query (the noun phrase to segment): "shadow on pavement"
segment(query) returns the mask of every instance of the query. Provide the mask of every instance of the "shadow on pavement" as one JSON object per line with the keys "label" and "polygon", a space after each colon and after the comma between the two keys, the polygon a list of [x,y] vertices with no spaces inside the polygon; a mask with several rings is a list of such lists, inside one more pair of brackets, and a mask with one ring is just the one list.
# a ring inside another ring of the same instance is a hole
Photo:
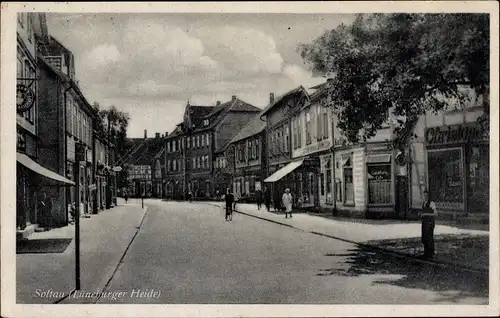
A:
{"label": "shadow on pavement", "polygon": [[465,271],[459,271],[452,268],[444,268],[427,264],[419,263],[411,259],[400,258],[367,248],[361,247],[357,247],[359,248],[347,250],[348,253],[338,254],[326,254],[326,256],[342,257],[346,261],[338,263],[338,267],[326,269],[321,269],[317,276],[331,276],[329,275],[354,277],[362,275],[393,275],[396,277],[378,278],[372,284],[387,284],[406,288],[428,290],[438,292],[441,298],[435,300],[438,302],[459,302],[461,299],[469,297],[488,297],[488,287],[489,283],[487,274],[474,273]]}

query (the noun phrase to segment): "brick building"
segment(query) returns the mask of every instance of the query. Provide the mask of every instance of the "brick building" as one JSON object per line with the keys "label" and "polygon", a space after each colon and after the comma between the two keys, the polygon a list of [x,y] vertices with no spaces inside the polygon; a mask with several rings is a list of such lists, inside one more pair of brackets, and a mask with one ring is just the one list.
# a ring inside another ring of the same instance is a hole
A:
{"label": "brick building", "polygon": [[165,138],[165,160],[166,166],[165,173],[167,198],[185,198],[190,190],[197,198],[213,197],[217,190],[221,191],[220,187],[227,185],[221,184],[220,176],[214,181],[215,170],[214,163],[217,157],[222,157],[226,146],[242,127],[247,123],[258,113],[260,109],[241,100],[233,95],[230,101],[223,103],[217,102],[216,106],[196,106],[187,104],[185,110],[182,123],[178,124],[175,130]]}

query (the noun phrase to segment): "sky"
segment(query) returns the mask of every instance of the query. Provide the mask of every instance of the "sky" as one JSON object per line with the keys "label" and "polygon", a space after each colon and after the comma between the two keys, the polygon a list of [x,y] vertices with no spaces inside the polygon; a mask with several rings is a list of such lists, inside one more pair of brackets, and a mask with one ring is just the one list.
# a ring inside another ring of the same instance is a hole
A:
{"label": "sky", "polygon": [[217,101],[229,101],[233,95],[259,108],[267,106],[271,92],[277,96],[300,85],[307,88],[323,82],[322,78],[313,77],[297,51],[299,43],[309,43],[326,31],[344,23],[351,23],[355,17],[349,14],[285,14],[159,13],[126,14],[122,13],[76,14],[47,13],[48,32],[74,53],[77,80],[82,91],[90,103],[97,102],[104,108],[114,105],[119,109],[128,113],[131,118],[128,129],[128,137],[142,137],[146,128],[149,136],[159,133],[171,132],[181,120],[187,101],[192,105],[215,105]]}

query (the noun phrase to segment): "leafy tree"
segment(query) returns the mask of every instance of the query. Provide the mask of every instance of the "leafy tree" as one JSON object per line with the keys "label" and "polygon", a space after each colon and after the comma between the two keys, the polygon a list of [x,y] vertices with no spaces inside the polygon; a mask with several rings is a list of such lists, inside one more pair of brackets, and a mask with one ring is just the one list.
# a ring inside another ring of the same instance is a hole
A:
{"label": "leafy tree", "polygon": [[328,81],[330,97],[335,104],[339,119],[338,125],[350,142],[357,142],[361,139],[366,140],[374,135],[387,118],[386,114],[390,108],[395,117],[396,147],[401,147],[412,134],[414,125],[419,116],[429,111],[437,112],[445,108],[450,99],[456,100],[460,104],[467,103],[468,96],[464,91],[464,87],[471,87],[479,95],[485,96],[483,105],[485,114],[478,120],[486,135],[489,129],[489,18],[487,14],[461,14],[358,14],[352,25],[341,25],[334,29],[326,32],[311,43],[299,45],[299,52],[312,71],[332,79]]}
{"label": "leafy tree", "polygon": [[109,142],[115,145],[118,157],[117,159],[124,155],[127,149],[127,131],[128,125],[130,118],[128,113],[120,111],[114,105],[107,109],[100,109],[99,103],[94,103],[94,108],[98,113],[101,119],[96,126],[96,130],[104,136],[106,137]]}

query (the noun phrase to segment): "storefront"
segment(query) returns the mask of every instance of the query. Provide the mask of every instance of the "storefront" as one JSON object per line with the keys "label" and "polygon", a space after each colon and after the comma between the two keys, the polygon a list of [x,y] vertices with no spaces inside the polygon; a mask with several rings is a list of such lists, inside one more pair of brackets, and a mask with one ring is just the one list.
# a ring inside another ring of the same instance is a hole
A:
{"label": "storefront", "polygon": [[436,202],[440,214],[449,215],[456,217],[467,216],[473,218],[487,218],[489,211],[489,140],[481,135],[476,123],[467,123],[447,126],[428,128],[425,131],[428,189],[431,199]]}

